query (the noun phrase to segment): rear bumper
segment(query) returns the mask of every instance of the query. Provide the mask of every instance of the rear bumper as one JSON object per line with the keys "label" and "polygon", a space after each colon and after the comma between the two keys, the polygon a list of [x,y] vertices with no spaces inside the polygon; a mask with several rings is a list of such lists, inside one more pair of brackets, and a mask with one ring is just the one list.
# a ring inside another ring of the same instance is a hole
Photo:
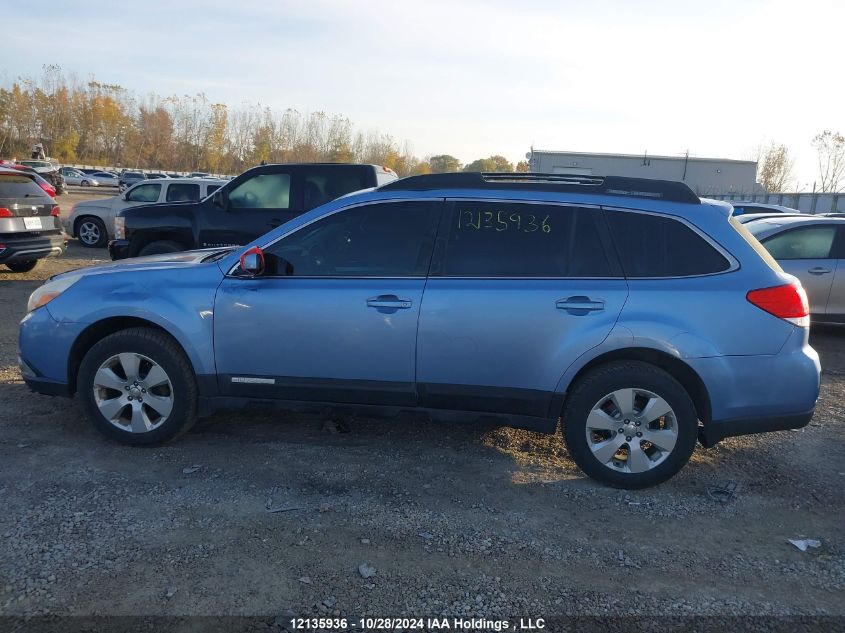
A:
{"label": "rear bumper", "polygon": [[766,416],[739,418],[719,421],[711,421],[699,430],[699,440],[703,446],[708,448],[712,447],[725,438],[760,433],[804,428],[810,421],[814,413],[814,409],[802,413],[774,416]]}
{"label": "rear bumper", "polygon": [[113,240],[108,243],[108,251],[112,260],[117,260],[129,258],[129,240],[123,239],[116,239],[118,240]]}
{"label": "rear bumper", "polygon": [[0,263],[16,261],[28,261],[62,254],[66,246],[64,237],[60,232],[53,235],[15,238],[12,234],[0,238]]}

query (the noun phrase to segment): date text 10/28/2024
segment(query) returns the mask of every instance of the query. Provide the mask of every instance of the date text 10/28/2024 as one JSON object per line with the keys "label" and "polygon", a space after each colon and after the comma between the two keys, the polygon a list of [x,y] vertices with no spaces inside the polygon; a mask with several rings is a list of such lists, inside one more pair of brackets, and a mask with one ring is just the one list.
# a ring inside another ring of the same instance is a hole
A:
{"label": "date text 10/28/2024", "polygon": [[512,621],[504,620],[477,618],[396,618],[363,617],[354,619],[346,618],[291,618],[291,629],[296,630],[347,630],[351,628],[368,631],[393,630],[430,630],[481,631],[538,631],[544,629],[546,624],[544,618],[519,618]]}

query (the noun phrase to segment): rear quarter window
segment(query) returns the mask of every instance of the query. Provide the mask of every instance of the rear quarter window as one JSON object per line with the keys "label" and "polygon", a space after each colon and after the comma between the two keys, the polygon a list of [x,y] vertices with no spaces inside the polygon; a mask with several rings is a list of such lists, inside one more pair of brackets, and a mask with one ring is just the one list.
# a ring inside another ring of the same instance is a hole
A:
{"label": "rear quarter window", "polygon": [[719,273],[729,269],[731,264],[719,251],[700,235],[681,221],[661,215],[629,211],[607,211],[606,217],[627,278],[659,278],[684,277]]}

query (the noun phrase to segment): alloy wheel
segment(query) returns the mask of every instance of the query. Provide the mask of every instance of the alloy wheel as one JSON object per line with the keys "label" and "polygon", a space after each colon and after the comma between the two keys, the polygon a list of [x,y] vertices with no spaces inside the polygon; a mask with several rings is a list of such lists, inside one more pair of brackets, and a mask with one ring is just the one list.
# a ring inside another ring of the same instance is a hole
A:
{"label": "alloy wheel", "polygon": [[84,243],[88,245],[94,245],[100,240],[101,236],[99,227],[93,222],[83,222],[80,226],[78,234],[78,238]]}
{"label": "alloy wheel", "polygon": [[678,423],[674,412],[666,400],[654,393],[643,389],[626,388],[614,391],[601,398],[591,409],[586,425],[586,439],[593,456],[604,466],[613,470],[629,473],[640,473],[653,469],[664,461],[672,452],[678,439]]}
{"label": "alloy wheel", "polygon": [[102,363],[95,375],[93,383],[94,400],[102,416],[119,429],[132,433],[144,433],[152,431],[164,424],[173,409],[174,395],[171,381],[164,369],[152,359],[137,353],[128,352],[114,355]]}

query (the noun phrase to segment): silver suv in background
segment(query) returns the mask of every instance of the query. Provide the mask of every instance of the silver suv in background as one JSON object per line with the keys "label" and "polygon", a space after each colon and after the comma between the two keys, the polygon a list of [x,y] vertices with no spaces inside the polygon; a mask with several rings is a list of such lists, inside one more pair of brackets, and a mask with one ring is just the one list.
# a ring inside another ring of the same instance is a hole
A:
{"label": "silver suv in background", "polygon": [[94,199],[80,202],[73,206],[70,214],[65,221],[65,231],[72,237],[76,237],[84,247],[105,247],[109,240],[114,238],[114,219],[120,211],[135,205],[170,202],[195,202],[205,198],[223,185],[228,181],[217,179],[171,178],[140,181],[118,196]]}

